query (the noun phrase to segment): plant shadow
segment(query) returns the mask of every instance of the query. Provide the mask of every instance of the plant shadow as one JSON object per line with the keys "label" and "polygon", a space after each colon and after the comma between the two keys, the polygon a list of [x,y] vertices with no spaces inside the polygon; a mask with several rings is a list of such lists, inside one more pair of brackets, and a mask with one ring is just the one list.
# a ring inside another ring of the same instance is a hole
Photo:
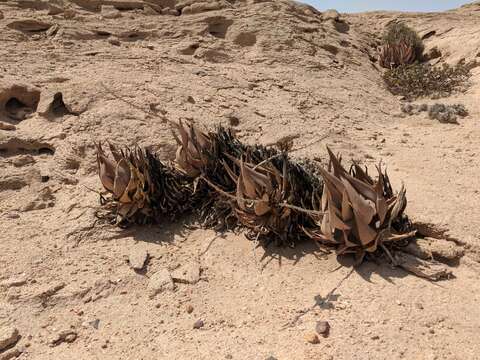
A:
{"label": "plant shadow", "polygon": [[[280,268],[284,263],[295,266],[304,256],[312,256],[319,260],[328,260],[335,256],[338,266],[331,273],[341,268],[347,268],[356,273],[366,282],[374,283],[371,276],[375,275],[388,282],[393,284],[395,279],[400,279],[409,276],[415,276],[400,267],[392,265],[385,255],[377,256],[373,254],[368,254],[362,263],[358,264],[353,255],[335,255],[334,250],[328,251],[320,247],[316,242],[306,239],[297,242],[294,247],[278,246],[271,242],[244,239],[247,241],[251,241],[256,248],[263,248],[263,253],[260,259],[261,271],[262,271],[276,262]],[[168,245],[181,248],[183,241],[187,239],[194,230],[205,228],[198,224],[197,219],[193,214],[189,216],[173,222],[166,220],[156,224],[147,226],[135,226],[128,229],[132,237],[137,241],[160,245]],[[241,232],[227,230],[226,232],[217,232],[217,236],[211,239],[204,252],[208,251],[215,239],[224,238],[231,234],[241,234]],[[330,306],[332,298],[330,296],[328,301],[324,301],[323,306]]]}
{"label": "plant shadow", "polygon": [[160,245],[168,244],[171,245],[175,245],[175,240],[179,238],[185,238],[188,234],[189,230],[185,228],[183,221],[169,222],[166,221],[149,226],[137,226],[131,230],[135,230],[133,231],[133,238],[137,241],[145,242]]}
{"label": "plant shadow", "polygon": [[[258,246],[264,247],[264,253],[261,259],[262,264],[262,270],[266,267],[273,261],[277,261],[280,267],[282,264],[282,258],[293,262],[294,266],[305,256],[310,255],[314,256],[317,260],[325,260],[335,255],[333,250],[329,252],[322,249],[313,241],[307,240],[303,240],[294,247],[278,247],[272,244],[269,245],[260,243]],[[338,263],[338,269],[342,267],[351,268],[364,280],[371,283],[371,278],[374,273],[389,282],[393,284],[392,278],[403,278],[410,274],[399,267],[394,267],[390,264],[382,257],[378,258],[371,256],[358,265],[353,255],[348,254],[346,255],[337,255],[336,259]]]}

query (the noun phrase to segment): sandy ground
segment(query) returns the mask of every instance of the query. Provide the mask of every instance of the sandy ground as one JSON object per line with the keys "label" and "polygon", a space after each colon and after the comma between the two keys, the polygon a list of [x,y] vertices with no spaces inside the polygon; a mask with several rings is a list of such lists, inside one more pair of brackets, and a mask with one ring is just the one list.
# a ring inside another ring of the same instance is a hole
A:
{"label": "sandy ground", "polygon": [[[285,1],[220,1],[191,6],[173,0],[129,1],[0,1],[0,225],[0,345],[16,327],[20,340],[0,350],[0,359],[215,359],[480,359],[480,299],[480,161],[480,67],[474,68],[469,91],[439,100],[420,100],[416,103],[463,103],[471,113],[456,125],[431,121],[425,114],[406,116],[400,112],[401,99],[387,93],[374,60],[379,33],[387,22],[399,16],[425,36],[427,51],[437,45],[445,62],[470,61],[480,56],[480,4],[474,4],[451,12],[430,14],[373,13],[349,15],[321,14],[308,7]],[[219,124],[234,124],[244,142],[268,144],[287,136],[295,137],[293,157],[326,157],[325,145],[370,167],[383,160],[397,189],[403,180],[409,200],[407,212],[414,220],[446,229],[446,237],[464,247],[466,255],[452,268],[455,278],[434,284],[385,265],[366,263],[356,269],[341,267],[335,255],[320,254],[314,244],[306,243],[294,249],[257,248],[241,234],[227,233],[221,236],[210,230],[187,228],[180,223],[122,230],[94,224],[100,186],[96,171],[94,141],[110,139],[114,144],[151,146],[166,159],[172,158],[175,147],[164,119],[193,119],[207,128]],[[152,294],[152,275],[161,272],[181,273],[185,269],[194,277],[174,284],[174,289]],[[331,333],[317,344],[306,342],[317,321],[329,321]],[[37,106],[36,112],[14,120],[6,112],[26,111],[10,98]],[[144,269],[135,273],[128,259],[147,253],[149,258]],[[59,92],[68,110],[49,111],[49,104]],[[100,4],[112,4],[122,11],[106,7],[100,12]],[[200,329],[193,328],[198,319],[204,322]]]}

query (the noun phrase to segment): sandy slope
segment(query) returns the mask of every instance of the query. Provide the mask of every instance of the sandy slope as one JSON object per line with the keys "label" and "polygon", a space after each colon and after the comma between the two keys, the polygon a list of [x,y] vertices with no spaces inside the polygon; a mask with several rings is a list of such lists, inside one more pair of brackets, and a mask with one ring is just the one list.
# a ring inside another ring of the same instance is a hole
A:
{"label": "sandy slope", "polygon": [[[480,189],[478,177],[480,172],[480,68],[474,68],[470,90],[440,101],[465,104],[471,114],[457,125],[441,124],[420,115],[406,117],[400,113],[400,99],[387,93],[373,59],[378,33],[389,20],[400,17],[424,34],[435,31],[426,41],[427,50],[436,45],[442,52],[444,61],[472,60],[480,56],[480,4],[441,14],[374,13],[343,16],[338,22],[305,6],[283,1],[216,2],[212,10],[196,5],[176,16],[155,12],[177,1],[151,1],[153,10],[140,1],[103,1],[124,9],[121,13],[94,11],[102,1],[70,1],[51,1],[59,10],[38,1],[0,1],[0,91],[7,95],[11,84],[24,84],[41,92],[37,112],[23,121],[9,119],[2,113],[0,136],[0,328],[17,327],[22,337],[14,348],[22,351],[21,359],[371,359],[478,359],[480,355],[478,336],[480,328]],[[175,148],[163,116],[172,120],[193,119],[207,127],[238,122],[239,135],[246,141],[267,144],[286,136],[296,136],[293,156],[325,157],[325,144],[372,167],[379,160],[386,162],[395,185],[406,184],[409,201],[408,212],[415,220],[447,227],[449,236],[465,246],[466,254],[453,269],[456,278],[436,285],[383,265],[365,264],[353,272],[348,266],[339,268],[335,255],[324,256],[310,243],[291,249],[257,248],[240,234],[229,233],[219,238],[212,231],[197,229],[187,230],[180,224],[122,230],[94,225],[99,196],[88,189],[101,190],[96,174],[93,141],[109,139],[114,143],[149,145],[170,159]],[[186,265],[201,268],[201,280],[195,284],[176,284],[176,289],[149,297],[149,278],[160,269],[173,270]],[[331,326],[330,336],[315,345],[305,342],[304,335],[314,330],[317,320],[327,320]],[[57,92],[62,92],[65,104],[76,114],[41,116]],[[145,248],[150,256],[145,272],[135,273],[128,264],[129,253]],[[22,31],[13,21],[34,19],[57,27],[35,24],[37,32]],[[73,342],[51,343],[66,329],[78,336]],[[205,322],[203,329],[192,329],[197,318]]]}

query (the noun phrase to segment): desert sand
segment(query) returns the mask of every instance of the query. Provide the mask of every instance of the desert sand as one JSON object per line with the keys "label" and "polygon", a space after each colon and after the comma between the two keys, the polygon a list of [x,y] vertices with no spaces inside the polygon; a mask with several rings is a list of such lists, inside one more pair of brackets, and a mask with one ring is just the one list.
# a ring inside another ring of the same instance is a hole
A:
{"label": "desert sand", "polygon": [[[406,22],[424,38],[426,52],[435,47],[442,52],[438,62],[480,61],[480,3],[475,3],[443,13],[404,13],[382,12],[355,14],[322,13],[308,6],[288,1],[67,0],[47,1],[6,0],[0,2],[0,359],[38,359],[480,359],[480,67],[474,67],[468,90],[443,99],[420,99],[416,103],[463,103],[470,113],[457,124],[445,124],[429,119],[425,113],[408,116],[400,111],[402,99],[387,92],[376,59],[380,36],[386,24],[395,18]],[[97,173],[94,142],[108,140],[117,145],[146,145],[168,160],[174,156],[175,146],[167,120],[192,120],[207,129],[219,124],[233,126],[242,140],[248,143],[272,144],[286,137],[295,139],[291,157],[326,158],[326,146],[369,167],[383,161],[397,190],[404,182],[409,202],[406,213],[414,220],[462,249],[463,257],[449,264],[454,277],[435,284],[384,263],[366,262],[356,269],[333,253],[326,256],[311,242],[293,248],[257,247],[241,233],[222,233],[178,223],[121,229],[99,224],[95,216],[102,188]],[[319,321],[328,321],[331,331],[316,344],[307,342]]]}

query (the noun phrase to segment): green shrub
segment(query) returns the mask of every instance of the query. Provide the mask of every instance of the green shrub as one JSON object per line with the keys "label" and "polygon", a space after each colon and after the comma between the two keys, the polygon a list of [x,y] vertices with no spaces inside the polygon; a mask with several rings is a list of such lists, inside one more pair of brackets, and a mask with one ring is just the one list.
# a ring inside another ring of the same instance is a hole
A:
{"label": "green shrub", "polygon": [[425,96],[444,97],[455,91],[464,89],[467,87],[470,74],[471,64],[460,63],[455,66],[444,64],[440,67],[433,66],[427,63],[423,64],[416,63],[412,65],[403,65],[386,71],[383,77],[387,87],[394,95],[401,95],[410,100]]}

